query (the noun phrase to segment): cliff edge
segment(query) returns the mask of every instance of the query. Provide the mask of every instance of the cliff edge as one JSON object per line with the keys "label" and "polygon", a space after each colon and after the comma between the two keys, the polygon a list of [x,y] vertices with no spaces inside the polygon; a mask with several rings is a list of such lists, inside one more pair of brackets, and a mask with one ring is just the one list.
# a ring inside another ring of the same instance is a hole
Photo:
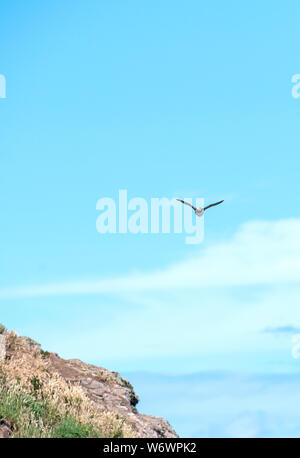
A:
{"label": "cliff edge", "polygon": [[104,368],[88,364],[76,359],[64,360],[56,354],[43,351],[38,343],[27,337],[20,337],[14,331],[8,332],[0,324],[0,437],[128,437],[173,438],[179,437],[167,421],[158,417],[140,414],[136,408],[138,399],[131,384],[117,373]]}

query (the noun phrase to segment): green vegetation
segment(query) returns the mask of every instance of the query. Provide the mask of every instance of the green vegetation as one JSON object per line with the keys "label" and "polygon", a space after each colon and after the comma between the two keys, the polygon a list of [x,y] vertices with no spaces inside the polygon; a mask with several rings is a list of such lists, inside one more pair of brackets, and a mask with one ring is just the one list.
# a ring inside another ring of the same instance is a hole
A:
{"label": "green vegetation", "polygon": [[[12,426],[12,437],[32,438],[45,437],[81,438],[96,437],[101,437],[101,432],[94,427],[92,423],[83,423],[66,413],[63,417],[60,411],[56,408],[46,399],[41,396],[41,391],[42,383],[36,376],[30,380],[32,387],[31,391],[27,391],[21,384],[17,383],[13,385],[8,383],[5,377],[0,377],[0,420],[4,420]],[[114,434],[119,434],[116,430]],[[119,433],[123,433],[120,429]]]}
{"label": "green vegetation", "polygon": [[49,357],[50,356],[50,352],[46,351],[45,351],[41,349],[40,351],[41,355],[42,358],[45,359]]}
{"label": "green vegetation", "polygon": [[53,437],[66,438],[82,438],[95,437],[99,437],[99,432],[97,432],[91,424],[83,424],[77,421],[72,417],[66,417],[56,426],[54,430]]}

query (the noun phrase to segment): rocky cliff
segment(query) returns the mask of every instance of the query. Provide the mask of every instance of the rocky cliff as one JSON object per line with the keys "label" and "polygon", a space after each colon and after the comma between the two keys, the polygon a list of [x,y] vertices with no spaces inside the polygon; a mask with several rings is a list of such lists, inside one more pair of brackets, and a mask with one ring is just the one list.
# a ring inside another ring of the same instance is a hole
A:
{"label": "rocky cliff", "polygon": [[[167,421],[158,417],[140,414],[137,409],[138,398],[129,382],[116,373],[101,367],[87,364],[77,359],[64,360],[56,354],[43,351],[38,343],[27,337],[21,337],[13,332],[7,332],[4,327],[0,336],[0,437],[83,437],[131,437],[174,438],[178,436]],[[25,401],[21,404],[14,400],[21,398]]]}

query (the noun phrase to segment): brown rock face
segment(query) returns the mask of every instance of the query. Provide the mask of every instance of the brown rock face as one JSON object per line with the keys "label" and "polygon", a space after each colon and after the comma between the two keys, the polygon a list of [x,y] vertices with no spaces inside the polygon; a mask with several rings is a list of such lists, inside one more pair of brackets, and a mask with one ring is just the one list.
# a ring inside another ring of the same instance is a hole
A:
{"label": "brown rock face", "polygon": [[86,394],[100,410],[105,410],[114,411],[120,414],[132,428],[136,432],[138,437],[161,438],[176,438],[178,436],[167,421],[161,418],[152,416],[139,414],[135,407],[138,402],[138,398],[134,392],[132,385],[126,380],[121,377],[117,372],[113,372],[97,366],[87,364],[77,359],[65,360],[59,357],[55,353],[50,353],[50,363],[54,371],[58,372],[60,376],[70,383],[78,385],[82,387]]}
{"label": "brown rock face", "polygon": [[8,422],[5,420],[1,420],[0,423],[0,438],[10,438],[12,433],[12,429],[13,429],[9,422]]}

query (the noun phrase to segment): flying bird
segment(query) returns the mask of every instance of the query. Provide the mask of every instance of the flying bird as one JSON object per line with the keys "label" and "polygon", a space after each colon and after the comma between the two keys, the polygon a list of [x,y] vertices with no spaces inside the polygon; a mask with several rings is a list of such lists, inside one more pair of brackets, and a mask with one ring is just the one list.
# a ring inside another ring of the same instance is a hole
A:
{"label": "flying bird", "polygon": [[199,207],[196,207],[191,204],[180,199],[175,199],[178,201],[184,204],[189,206],[194,210],[196,215],[198,216],[202,216],[204,213],[204,211],[211,207],[221,204],[224,200],[219,201],[215,203],[209,205],[203,208]]}

